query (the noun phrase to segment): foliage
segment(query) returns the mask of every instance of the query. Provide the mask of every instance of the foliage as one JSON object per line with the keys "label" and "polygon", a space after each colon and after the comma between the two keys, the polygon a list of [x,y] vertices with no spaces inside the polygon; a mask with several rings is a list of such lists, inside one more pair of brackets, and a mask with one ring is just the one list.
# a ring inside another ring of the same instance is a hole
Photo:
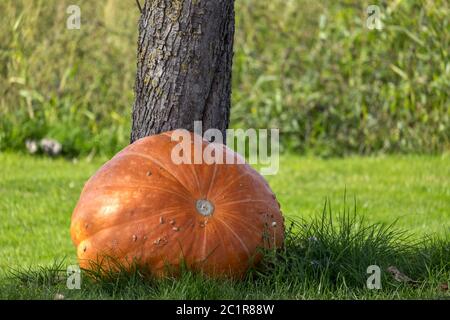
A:
{"label": "foliage", "polygon": [[48,137],[56,139],[62,143],[64,152],[71,155],[93,153],[112,154],[129,141],[130,114],[132,105],[135,62],[135,31],[137,23],[137,15],[134,1],[129,3],[122,1],[80,1],[82,21],[80,30],[70,30],[66,28],[66,8],[73,2],[67,1],[1,1],[0,10],[7,18],[0,21],[0,41],[2,45],[0,55],[0,149],[10,148],[23,149],[25,140],[30,138],[37,139]]}
{"label": "foliage", "polygon": [[[450,101],[449,24],[450,7],[446,0],[381,1],[380,5],[384,30],[368,30],[366,23],[368,1],[244,0],[235,2],[237,21],[233,78],[232,127],[259,128],[276,127],[281,129],[284,146],[289,149],[325,155],[362,154],[385,152],[438,153],[450,147]],[[0,44],[0,149],[23,149],[26,139],[48,137],[61,141],[66,154],[73,155],[93,153],[111,155],[128,142],[135,70],[138,9],[134,1],[109,0],[105,1],[80,1],[82,20],[81,30],[66,30],[66,9],[70,1],[45,0],[1,1]]]}
{"label": "foliage", "polygon": [[384,26],[383,30],[369,30],[366,26],[366,9],[370,1],[291,1],[244,1],[238,9],[238,25],[243,32],[237,32],[237,49],[234,79],[234,124],[254,127],[279,127],[284,132],[286,145],[298,150],[314,149],[322,154],[371,153],[379,151],[400,152],[436,152],[449,147],[450,88],[449,35],[448,15],[450,8],[447,1],[384,1],[380,4]]}

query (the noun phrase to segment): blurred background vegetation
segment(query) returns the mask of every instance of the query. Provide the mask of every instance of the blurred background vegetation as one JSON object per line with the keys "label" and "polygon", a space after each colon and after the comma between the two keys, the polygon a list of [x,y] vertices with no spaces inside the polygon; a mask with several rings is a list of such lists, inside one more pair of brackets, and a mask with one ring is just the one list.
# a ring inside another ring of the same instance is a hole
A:
{"label": "blurred background vegetation", "polygon": [[[450,77],[450,50],[449,2],[442,0],[377,1],[382,13],[383,30],[369,30],[366,25],[368,1],[254,0],[236,0],[236,32],[233,85],[232,127],[280,128],[284,149],[324,156],[383,153],[439,153],[450,149],[449,107]],[[64,153],[69,156],[98,155],[110,156],[128,143],[130,128],[136,58],[137,24],[139,12],[134,0],[77,1],[56,0],[1,0],[0,8],[0,150],[24,150],[26,139],[54,138],[62,143]],[[71,3],[81,6],[81,30],[66,29],[67,8]]]}

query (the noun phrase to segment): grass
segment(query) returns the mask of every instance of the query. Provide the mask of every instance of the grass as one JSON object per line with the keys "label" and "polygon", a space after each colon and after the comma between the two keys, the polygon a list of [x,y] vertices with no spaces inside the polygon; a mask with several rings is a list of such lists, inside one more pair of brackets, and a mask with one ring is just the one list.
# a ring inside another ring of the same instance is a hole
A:
{"label": "grass", "polygon": [[[215,281],[187,272],[179,279],[152,280],[142,278],[139,272],[122,274],[95,282],[83,277],[82,290],[67,290],[65,272],[67,266],[76,262],[74,249],[70,241],[69,230],[70,216],[84,182],[105,160],[100,158],[73,161],[35,157],[14,153],[1,153],[0,158],[0,299],[23,298],[37,298],[52,299],[57,292],[70,299],[93,299],[97,298],[132,299],[176,298],[183,299],[238,299],[321,298],[344,299],[449,298],[448,293],[438,288],[450,280],[449,238],[450,218],[450,159],[445,155],[439,157],[425,156],[356,157],[344,159],[321,159],[288,155],[282,155],[279,174],[268,178],[281,203],[284,214],[295,222],[294,227],[288,230],[285,249],[277,253],[269,252],[263,265],[252,273],[243,281]],[[382,290],[365,289],[366,268],[374,263],[382,268]],[[411,284],[396,282],[385,270],[390,266],[395,266],[418,283]]]}

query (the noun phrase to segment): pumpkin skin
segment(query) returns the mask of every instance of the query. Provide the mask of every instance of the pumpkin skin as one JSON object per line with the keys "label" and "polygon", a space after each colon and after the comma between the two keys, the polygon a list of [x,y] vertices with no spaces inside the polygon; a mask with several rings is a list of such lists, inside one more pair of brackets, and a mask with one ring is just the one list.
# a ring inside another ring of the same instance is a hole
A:
{"label": "pumpkin skin", "polygon": [[[113,268],[105,257],[112,258],[122,266],[138,265],[157,277],[168,274],[168,266],[179,268],[182,263],[192,269],[213,277],[229,276],[242,277],[250,266],[256,265],[262,257],[260,248],[272,248],[282,246],[284,239],[284,219],[274,194],[263,177],[247,164],[175,164],[171,159],[171,151],[178,142],[171,140],[171,131],[161,134],[143,138],[126,147],[100,168],[85,185],[71,219],[71,238],[77,249],[77,254],[81,268],[90,269],[94,266],[109,269]],[[217,150],[227,156],[243,159],[226,146],[220,145]],[[200,137],[203,150],[210,143]],[[191,133],[192,142],[195,136]]]}

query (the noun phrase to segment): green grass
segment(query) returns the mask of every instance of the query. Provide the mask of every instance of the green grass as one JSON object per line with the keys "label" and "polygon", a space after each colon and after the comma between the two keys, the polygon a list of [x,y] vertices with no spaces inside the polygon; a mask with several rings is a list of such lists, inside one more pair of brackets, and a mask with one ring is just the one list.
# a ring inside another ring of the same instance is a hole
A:
{"label": "green grass", "polygon": [[[185,299],[246,298],[265,299],[288,298],[331,298],[335,299],[374,298],[449,298],[448,294],[437,288],[450,280],[449,250],[450,206],[450,159],[447,154],[439,157],[425,156],[358,157],[343,159],[324,159],[282,155],[279,174],[267,178],[278,197],[285,215],[298,221],[296,227],[289,232],[285,250],[276,254],[269,253],[264,264],[243,281],[213,281],[187,272],[179,279],[154,280],[142,278],[138,272],[93,282],[84,277],[82,290],[67,290],[64,274],[66,266],[76,262],[74,248],[71,243],[69,234],[70,216],[84,182],[106,159],[95,158],[90,162],[85,159],[74,161],[33,157],[20,154],[1,153],[0,161],[0,298],[52,298],[58,292],[69,298],[176,298]],[[369,290],[365,288],[366,267],[376,263],[384,270],[392,264],[419,283],[412,285],[396,282],[384,271],[382,275],[383,290]],[[323,209],[328,197],[327,208]]]}

